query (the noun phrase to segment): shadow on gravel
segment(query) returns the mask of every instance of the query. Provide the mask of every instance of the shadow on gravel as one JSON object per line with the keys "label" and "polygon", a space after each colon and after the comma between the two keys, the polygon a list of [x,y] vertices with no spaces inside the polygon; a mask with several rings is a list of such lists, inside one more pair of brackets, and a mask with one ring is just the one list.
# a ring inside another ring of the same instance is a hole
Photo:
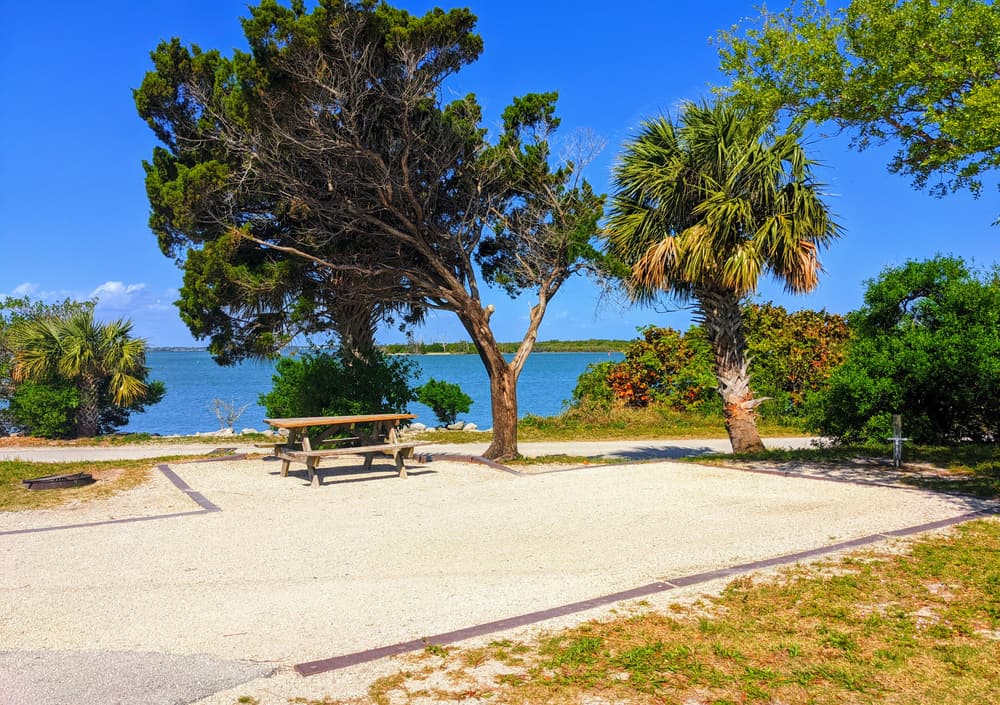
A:
{"label": "shadow on gravel", "polygon": [[[358,483],[385,480],[396,480],[400,479],[395,469],[374,469],[363,476],[357,477],[363,472],[353,466],[341,469],[330,469],[320,468],[322,482],[321,486]],[[301,480],[306,485],[310,484],[307,470],[289,470],[287,477],[293,477]],[[438,474],[433,470],[428,469],[422,470],[415,470],[407,468],[407,478],[418,477],[425,475]],[[280,478],[280,471],[268,473],[274,477]]]}
{"label": "shadow on gravel", "polygon": [[606,457],[618,458],[626,460],[670,460],[688,457],[694,457],[718,453],[718,448],[700,447],[696,448],[666,445],[668,446],[647,446],[627,449],[607,453]]}

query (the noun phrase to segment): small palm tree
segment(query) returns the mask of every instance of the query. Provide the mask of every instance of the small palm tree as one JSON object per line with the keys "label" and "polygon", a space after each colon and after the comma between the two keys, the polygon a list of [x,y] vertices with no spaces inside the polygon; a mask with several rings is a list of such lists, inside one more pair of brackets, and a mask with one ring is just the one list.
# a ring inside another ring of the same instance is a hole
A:
{"label": "small palm tree", "polygon": [[651,300],[664,292],[692,302],[713,347],[716,375],[724,405],[727,430],[735,453],[764,449],[755,422],[755,408],[763,400],[752,397],[741,308],[763,274],[774,275],[790,292],[805,293],[816,287],[820,270],[817,252],[840,234],[811,174],[812,162],[806,158],[797,133],[774,135],[773,124],[720,100],[713,104],[685,103],[676,123],[666,118],[647,121],[638,137],[627,144],[613,175],[615,191],[605,235],[610,252],[631,268],[627,285],[634,300]]}
{"label": "small palm tree", "polygon": [[98,434],[100,409],[99,400],[101,385],[106,383],[115,404],[125,407],[146,397],[147,387],[144,381],[146,374],[145,362],[146,340],[131,337],[132,322],[120,320],[105,324],[95,322],[92,309],[74,312],[67,317],[37,317],[20,322],[10,331],[10,340],[13,351],[12,377],[15,381],[40,380],[53,376],[75,383],[80,393],[80,406],[77,413],[77,436],[92,437]]}

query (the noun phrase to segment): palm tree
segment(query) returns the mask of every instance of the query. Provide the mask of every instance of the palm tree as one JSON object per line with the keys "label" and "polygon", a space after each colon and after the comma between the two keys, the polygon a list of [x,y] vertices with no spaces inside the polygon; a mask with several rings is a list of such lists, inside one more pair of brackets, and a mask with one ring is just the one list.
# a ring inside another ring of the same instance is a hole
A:
{"label": "palm tree", "polygon": [[782,281],[789,292],[802,293],[815,289],[821,269],[817,250],[839,236],[839,228],[823,200],[797,133],[775,134],[773,124],[723,101],[712,103],[684,103],[676,123],[667,118],[647,121],[638,137],[629,142],[613,174],[614,193],[605,235],[610,252],[631,269],[626,284],[635,301],[650,301],[664,292],[695,304],[696,318],[702,323],[713,348],[718,389],[724,403],[726,427],[735,453],[764,449],[756,427],[755,408],[764,399],[754,399],[751,389],[741,310],[746,297],[756,291],[761,274],[769,274]]}
{"label": "palm tree", "polygon": [[90,437],[98,434],[100,410],[99,399],[102,385],[106,384],[115,404],[125,407],[146,397],[147,390],[145,360],[146,343],[144,339],[131,337],[132,322],[120,320],[105,324],[95,322],[92,309],[71,313],[68,317],[46,316],[27,319],[14,326],[10,332],[10,339],[13,350],[12,378],[16,381],[41,380],[53,376],[75,383],[80,393],[80,406],[77,412],[77,436]]}

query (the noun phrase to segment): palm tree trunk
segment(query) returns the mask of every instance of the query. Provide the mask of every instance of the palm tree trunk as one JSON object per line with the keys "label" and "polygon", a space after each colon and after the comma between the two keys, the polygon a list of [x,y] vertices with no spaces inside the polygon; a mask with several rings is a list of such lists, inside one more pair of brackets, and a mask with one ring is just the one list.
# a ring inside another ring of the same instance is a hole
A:
{"label": "palm tree trunk", "polygon": [[80,382],[80,406],[77,412],[77,436],[89,438],[98,435],[99,414],[98,391],[98,379],[88,375],[82,378]]}
{"label": "palm tree trunk", "polygon": [[704,326],[715,357],[715,372],[719,384],[718,391],[723,400],[725,423],[734,454],[765,450],[757,429],[755,409],[760,400],[754,400],[751,388],[740,300],[732,293],[716,290],[699,290],[695,292],[698,302],[698,314]]}

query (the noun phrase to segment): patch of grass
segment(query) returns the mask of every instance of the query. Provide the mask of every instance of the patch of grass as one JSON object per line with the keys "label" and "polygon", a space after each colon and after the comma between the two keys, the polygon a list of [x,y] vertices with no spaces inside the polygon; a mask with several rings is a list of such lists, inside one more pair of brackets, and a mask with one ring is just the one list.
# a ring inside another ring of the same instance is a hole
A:
{"label": "patch of grass", "polygon": [[450,650],[450,648],[439,644],[427,642],[425,643],[424,652],[429,655],[441,657],[446,657]]}
{"label": "patch of grass", "polygon": [[[571,410],[558,416],[548,417],[527,416],[519,421],[519,440],[530,441],[587,440],[624,440],[700,438],[727,438],[723,420],[721,416],[676,412],[664,409],[595,409]],[[804,435],[802,429],[798,426],[761,420],[758,425],[761,434],[772,437]]]}
{"label": "patch of grass", "polygon": [[[1000,519],[987,519],[958,526],[954,531],[915,542],[904,552],[876,549],[813,565],[791,567],[773,579],[744,576],[732,582],[719,596],[672,608],[668,614],[649,611],[562,631],[525,646],[525,664],[512,674],[509,669],[477,687],[490,689],[490,702],[505,705],[570,704],[592,699],[618,703],[782,703],[786,705],[896,703],[915,705],[962,705],[1000,700]],[[506,640],[467,652],[455,649],[438,669],[442,671],[482,664],[491,650],[505,654],[514,646]],[[414,703],[422,683],[402,677],[378,694],[396,704]]]}
{"label": "patch of grass", "polygon": [[377,679],[369,688],[369,696],[376,705],[390,705],[391,701],[389,694],[403,687],[406,682],[413,674],[406,671]]}
{"label": "patch of grass", "polygon": [[[0,511],[17,511],[52,507],[72,501],[88,501],[101,499],[143,484],[149,477],[151,468],[159,463],[177,460],[188,456],[171,456],[162,458],[131,460],[63,462],[57,463],[44,463],[15,460],[9,461],[0,461]],[[92,474],[98,482],[82,487],[45,490],[28,490],[22,485],[22,480],[57,474],[69,474],[81,472]]]}
{"label": "patch of grass", "polygon": [[[529,415],[519,421],[518,436],[520,441],[570,441],[584,438],[588,440],[632,440],[706,438],[727,438],[722,416],[682,413],[660,409],[588,409],[584,411],[571,410],[557,416],[543,417]],[[446,443],[489,443],[493,435],[488,431],[454,431],[438,430],[416,434],[415,439]],[[762,419],[757,423],[762,436],[779,437],[808,435],[802,428],[792,423],[784,423]]]}
{"label": "patch of grass", "polygon": [[425,431],[406,436],[418,440],[431,441],[437,443],[453,444],[468,443],[484,443],[488,444],[492,439],[492,433],[484,431],[460,431],[437,430],[433,431]]}

